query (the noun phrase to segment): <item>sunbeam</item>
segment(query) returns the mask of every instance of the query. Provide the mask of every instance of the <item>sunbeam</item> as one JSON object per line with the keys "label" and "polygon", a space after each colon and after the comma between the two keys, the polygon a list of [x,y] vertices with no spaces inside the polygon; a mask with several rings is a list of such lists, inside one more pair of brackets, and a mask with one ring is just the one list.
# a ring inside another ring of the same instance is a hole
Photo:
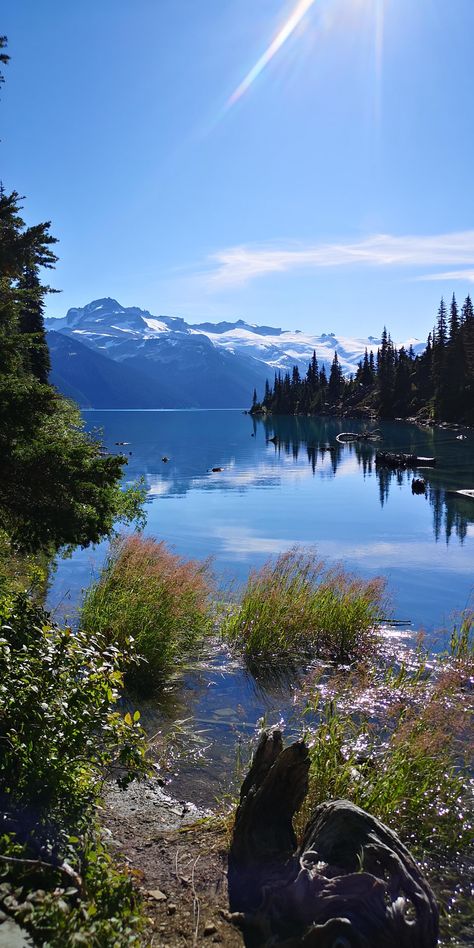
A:
{"label": "sunbeam", "polygon": [[316,0],[298,0],[294,10],[268,47],[240,84],[235,90],[229,98],[226,104],[226,110],[232,107],[246,92],[295,30],[305,15],[314,4]]}
{"label": "sunbeam", "polygon": [[375,10],[375,110],[377,123],[380,123],[381,111],[382,85],[383,52],[384,32],[384,4],[383,0],[375,0],[376,5]]}

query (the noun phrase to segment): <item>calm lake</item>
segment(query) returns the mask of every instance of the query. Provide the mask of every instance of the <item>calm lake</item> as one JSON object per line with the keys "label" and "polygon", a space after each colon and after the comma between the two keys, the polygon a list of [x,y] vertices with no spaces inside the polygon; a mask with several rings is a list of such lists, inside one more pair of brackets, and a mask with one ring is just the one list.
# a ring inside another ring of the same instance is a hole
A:
{"label": "calm lake", "polygon": [[[427,481],[427,495],[413,495],[411,487],[413,472],[398,473],[375,468],[375,446],[365,443],[340,446],[334,439],[341,430],[363,430],[363,423],[344,420],[284,417],[261,421],[234,410],[208,411],[85,411],[87,428],[101,430],[108,450],[127,453],[126,484],[145,476],[148,500],[146,533],[164,540],[185,557],[212,557],[218,577],[226,584],[244,581],[250,569],[296,544],[315,547],[323,559],[342,562],[351,570],[365,576],[386,576],[395,619],[409,620],[412,629],[426,629],[433,648],[443,647],[447,637],[439,633],[450,628],[456,614],[473,605],[474,561],[474,500],[447,496],[447,489],[474,488],[474,432],[444,428],[427,429],[399,423],[382,425],[383,442],[377,447],[438,457],[437,466],[419,472]],[[69,560],[60,560],[50,589],[49,606],[62,615],[73,616],[83,588],[96,576],[106,553],[106,543],[92,550],[76,551]]]}
{"label": "calm lake", "polygon": [[[382,629],[391,662],[405,661],[421,627],[426,631],[426,641],[434,651],[445,649],[455,615],[473,604],[474,530],[474,500],[448,497],[445,490],[474,487],[474,432],[465,431],[466,440],[458,440],[459,431],[400,424],[384,424],[382,448],[438,457],[437,467],[422,470],[427,482],[427,495],[412,495],[412,473],[375,470],[375,446],[365,443],[339,445],[334,438],[342,429],[363,430],[361,422],[284,417],[258,421],[240,411],[98,411],[85,413],[88,429],[101,429],[108,450],[128,452],[127,484],[145,476],[148,494],[146,533],[169,543],[178,553],[186,557],[213,558],[216,574],[226,589],[244,581],[250,569],[296,544],[313,547],[329,562],[342,561],[348,569],[365,576],[386,576],[395,619],[406,620],[399,626]],[[301,734],[301,711],[321,669],[309,667],[287,677],[258,679],[220,643],[214,643],[179,671],[154,700],[134,699],[133,707],[139,706],[148,735],[158,735],[158,746],[164,747],[172,794],[208,806],[239,783],[239,766],[246,763],[261,722],[278,723],[294,734]],[[98,574],[108,549],[105,543],[92,550],[77,550],[70,559],[60,560],[50,589],[49,604],[59,618],[73,618],[83,590]]]}

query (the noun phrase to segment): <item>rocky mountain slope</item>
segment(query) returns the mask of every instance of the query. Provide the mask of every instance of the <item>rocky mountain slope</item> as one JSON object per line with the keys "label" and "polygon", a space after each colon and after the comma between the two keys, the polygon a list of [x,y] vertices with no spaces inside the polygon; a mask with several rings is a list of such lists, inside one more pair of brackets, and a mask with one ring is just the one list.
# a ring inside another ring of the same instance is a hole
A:
{"label": "rocky mountain slope", "polygon": [[[320,364],[329,368],[336,350],[343,372],[348,375],[354,371],[366,348],[376,350],[380,342],[377,337],[350,338],[328,333],[317,335],[266,326],[254,326],[243,321],[189,324],[180,317],[155,316],[136,307],[124,307],[111,297],[90,302],[86,307],[70,309],[64,318],[46,320],[52,357],[52,380],[60,390],[75,398],[82,407],[206,408],[245,407],[249,404],[254,386],[261,395],[266,378],[272,380],[275,372],[291,371],[296,364],[303,375],[314,350]],[[414,339],[404,342],[413,345],[416,351],[421,351],[425,345]]]}

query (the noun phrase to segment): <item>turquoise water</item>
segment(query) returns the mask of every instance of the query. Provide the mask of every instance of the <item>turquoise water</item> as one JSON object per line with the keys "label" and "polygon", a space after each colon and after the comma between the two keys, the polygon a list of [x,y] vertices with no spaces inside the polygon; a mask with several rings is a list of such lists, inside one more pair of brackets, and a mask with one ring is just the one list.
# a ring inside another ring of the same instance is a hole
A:
{"label": "turquoise water", "polygon": [[[348,420],[283,417],[257,421],[239,411],[97,411],[84,413],[88,429],[101,429],[108,449],[127,453],[126,484],[144,475],[147,488],[147,534],[166,540],[182,555],[202,558],[211,556],[222,583],[243,582],[250,569],[297,543],[316,548],[320,556],[330,561],[340,561],[363,576],[386,576],[394,616],[428,632],[434,648],[446,641],[438,632],[451,626],[455,614],[473,605],[474,563],[474,500],[451,497],[445,491],[474,487],[474,431],[464,431],[465,440],[459,440],[460,431],[395,423],[382,425],[383,441],[378,447],[438,457],[437,467],[419,471],[427,481],[427,495],[414,495],[411,490],[412,472],[399,473],[375,470],[375,446],[364,443],[341,446],[334,439],[341,430],[362,430],[362,423]],[[83,587],[97,574],[108,547],[103,544],[93,550],[76,551],[69,560],[60,561],[50,590],[49,604],[61,614],[73,615]],[[223,470],[212,474],[213,466]]]}
{"label": "turquoise water", "polygon": [[[427,480],[426,495],[411,493],[412,472],[397,473],[375,469],[375,444],[337,445],[336,434],[346,429],[361,430],[362,423],[327,419],[276,418],[263,422],[237,411],[98,411],[85,413],[88,428],[101,428],[108,449],[127,453],[126,484],[144,475],[147,488],[147,534],[165,540],[185,557],[213,557],[216,572],[225,585],[244,581],[250,569],[296,544],[315,547],[320,556],[366,576],[386,576],[394,614],[404,625],[382,628],[384,659],[395,666],[412,661],[417,629],[427,630],[427,643],[435,650],[445,648],[455,614],[473,605],[474,561],[474,501],[450,496],[446,491],[474,487],[474,433],[445,429],[425,429],[403,424],[383,424],[381,448],[438,457],[437,466],[416,472]],[[332,670],[317,663],[304,668],[255,675],[221,643],[213,640],[150,699],[126,699],[123,710],[139,708],[150,746],[173,797],[207,807],[238,790],[261,724],[282,726],[287,740],[299,737],[318,714],[316,698],[325,701],[325,682]],[[70,559],[59,561],[48,600],[59,616],[74,616],[83,588],[97,575],[108,549],[105,542],[94,550],[76,551]],[[462,906],[468,904],[472,868],[454,865],[449,880],[451,926],[458,946],[472,944],[472,922],[462,922]],[[364,695],[364,715],[383,715],[377,695]],[[305,711],[308,696],[317,707],[310,718]]]}

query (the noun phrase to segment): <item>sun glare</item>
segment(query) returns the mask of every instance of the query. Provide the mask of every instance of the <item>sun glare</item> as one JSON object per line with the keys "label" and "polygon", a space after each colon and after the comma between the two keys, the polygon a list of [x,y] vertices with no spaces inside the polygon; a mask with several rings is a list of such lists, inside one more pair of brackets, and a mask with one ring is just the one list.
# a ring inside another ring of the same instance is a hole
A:
{"label": "sun glare", "polygon": [[228,100],[226,106],[227,109],[231,108],[247,91],[253,83],[285,43],[292,34],[306,14],[317,0],[299,0],[293,11],[265,51],[232,94]]}
{"label": "sun glare", "polygon": [[[367,14],[371,17],[373,25],[375,64],[375,88],[377,117],[380,117],[380,111],[385,0],[343,0],[339,4],[330,0],[319,1],[322,18],[319,29],[335,27],[340,17],[344,23],[344,5],[346,14],[351,10],[358,20],[360,14],[362,21],[366,20]],[[224,107],[224,113],[241,100],[250,88],[291,36],[318,0],[298,0],[290,14],[269,45],[228,99]]]}

